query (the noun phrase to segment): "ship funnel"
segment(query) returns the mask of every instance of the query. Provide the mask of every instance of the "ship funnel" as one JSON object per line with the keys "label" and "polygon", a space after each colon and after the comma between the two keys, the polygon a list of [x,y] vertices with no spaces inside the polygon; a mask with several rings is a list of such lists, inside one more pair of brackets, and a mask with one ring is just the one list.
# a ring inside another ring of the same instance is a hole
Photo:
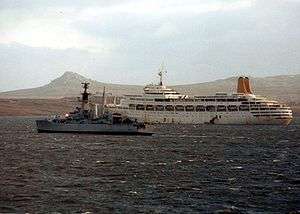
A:
{"label": "ship funnel", "polygon": [[237,89],[237,93],[245,93],[243,94],[247,93],[247,92],[245,84],[244,77],[239,77],[238,82]]}
{"label": "ship funnel", "polygon": [[237,92],[238,93],[249,94],[253,94],[250,84],[250,82],[248,77],[239,77],[238,81]]}
{"label": "ship funnel", "polygon": [[244,80],[246,90],[248,94],[253,94],[250,84],[249,78],[247,77],[245,77]]}

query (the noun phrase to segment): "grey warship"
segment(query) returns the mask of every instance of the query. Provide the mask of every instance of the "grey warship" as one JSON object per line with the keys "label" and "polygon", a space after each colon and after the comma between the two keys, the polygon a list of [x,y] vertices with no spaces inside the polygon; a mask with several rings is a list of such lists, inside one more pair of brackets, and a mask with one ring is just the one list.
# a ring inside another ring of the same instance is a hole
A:
{"label": "grey warship", "polygon": [[84,82],[86,83],[82,83],[84,91],[83,91],[81,100],[81,107],[76,107],[74,111],[68,114],[64,117],[56,117],[50,121],[50,119],[36,120],[37,130],[39,132],[58,133],[56,132],[71,133],[101,134],[129,135],[152,135],[153,133],[145,130],[145,124],[134,121],[117,113],[110,113],[104,111],[104,101],[105,91],[103,94],[103,103],[100,114],[98,116],[98,106],[90,103],[89,98],[90,93],[87,92],[90,83]]}

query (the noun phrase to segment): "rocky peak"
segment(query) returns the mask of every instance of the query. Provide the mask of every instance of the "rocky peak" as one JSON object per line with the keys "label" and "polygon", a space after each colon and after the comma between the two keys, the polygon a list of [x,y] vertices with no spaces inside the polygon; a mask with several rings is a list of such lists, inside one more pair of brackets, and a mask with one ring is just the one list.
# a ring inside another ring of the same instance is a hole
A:
{"label": "rocky peak", "polygon": [[89,82],[93,81],[79,74],[74,72],[66,71],[63,75],[57,78],[52,81],[51,81],[49,85],[57,87],[67,86],[71,86],[72,88],[73,84],[75,87],[78,87],[79,84],[83,82]]}

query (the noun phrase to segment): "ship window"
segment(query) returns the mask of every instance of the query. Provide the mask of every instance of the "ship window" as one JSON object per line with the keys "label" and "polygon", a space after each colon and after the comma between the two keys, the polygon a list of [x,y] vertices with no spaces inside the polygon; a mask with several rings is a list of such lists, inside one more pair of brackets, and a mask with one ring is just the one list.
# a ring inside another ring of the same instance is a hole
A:
{"label": "ship window", "polygon": [[141,104],[138,104],[136,107],[137,110],[145,110],[145,106]]}
{"label": "ship window", "polygon": [[184,111],[184,106],[180,105],[176,105],[175,107],[176,111]]}
{"label": "ship window", "polygon": [[146,108],[147,111],[153,111],[154,110],[154,106],[152,105],[147,105]]}
{"label": "ship window", "polygon": [[174,111],[174,106],[170,105],[166,105],[165,109],[167,110],[165,111]]}
{"label": "ship window", "polygon": [[226,111],[226,106],[222,105],[218,105],[217,108],[218,113],[219,112]]}
{"label": "ship window", "polygon": [[260,110],[269,110],[269,108],[261,107],[260,106]]}
{"label": "ship window", "polygon": [[217,99],[217,102],[226,102],[226,99]]}
{"label": "ship window", "polygon": [[196,110],[197,112],[202,111],[202,112],[205,111],[205,106],[199,105],[197,107],[196,105]]}
{"label": "ship window", "polygon": [[215,106],[209,105],[210,106],[206,106],[206,111],[213,112],[215,111]]}
{"label": "ship window", "polygon": [[185,98],[184,101],[189,102],[194,102],[194,99],[189,98]]}
{"label": "ship window", "polygon": [[228,102],[236,102],[238,100],[234,99],[227,99]]}
{"label": "ship window", "polygon": [[249,106],[247,105],[240,105],[239,108],[240,111],[249,111]]}
{"label": "ship window", "polygon": [[129,109],[134,110],[135,110],[135,104],[129,104]]}
{"label": "ship window", "polygon": [[215,101],[215,99],[205,99],[205,101]]}
{"label": "ship window", "polygon": [[247,101],[247,99],[245,98],[238,98],[239,103],[240,102]]}
{"label": "ship window", "polygon": [[157,102],[163,102],[164,100],[165,99],[160,99],[158,98],[154,100]]}
{"label": "ship window", "polygon": [[194,111],[194,106],[190,105],[186,105],[188,106],[185,106],[185,110],[188,111]]}
{"label": "ship window", "polygon": [[238,107],[234,105],[230,105],[226,108],[228,108],[228,111],[238,111]]}
{"label": "ship window", "polygon": [[157,105],[155,109],[157,110],[155,111],[164,111],[164,106],[162,105]]}

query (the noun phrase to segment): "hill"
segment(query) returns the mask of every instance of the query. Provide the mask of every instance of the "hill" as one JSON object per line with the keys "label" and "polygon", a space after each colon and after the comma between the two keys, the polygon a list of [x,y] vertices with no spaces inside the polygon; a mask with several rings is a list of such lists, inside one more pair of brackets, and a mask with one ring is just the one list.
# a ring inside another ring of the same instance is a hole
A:
{"label": "hill", "polygon": [[115,95],[118,96],[125,94],[135,93],[142,90],[142,86],[129,85],[113,84],[104,83],[93,80],[85,77],[79,74],[71,72],[65,72],[62,76],[52,81],[48,84],[44,86],[35,88],[25,89],[18,90],[5,92],[0,93],[0,98],[22,98],[39,99],[52,98],[75,97],[80,96],[81,88],[81,82],[87,82],[91,83],[89,89],[92,94],[102,93],[104,85],[106,87],[106,91]]}
{"label": "hill", "polygon": [[[85,77],[79,74],[71,72],[65,72],[62,76],[52,81],[48,84],[42,87],[12,91],[0,93],[0,98],[18,98],[41,99],[72,97],[78,97],[81,90],[80,83],[85,82],[91,82],[90,92],[96,94],[102,92],[104,86],[106,87],[106,91],[116,96],[120,96],[126,94],[141,94],[142,92],[143,86],[133,85],[109,84],[96,81]],[[290,103],[300,103],[300,74],[295,75],[285,75],[256,78],[250,77],[252,87],[255,93],[278,100]],[[222,92],[233,93],[236,91],[237,77],[231,77],[226,79],[222,79],[210,82],[182,85],[170,86],[173,88],[184,94],[195,95],[205,95],[214,94],[217,92]]]}

